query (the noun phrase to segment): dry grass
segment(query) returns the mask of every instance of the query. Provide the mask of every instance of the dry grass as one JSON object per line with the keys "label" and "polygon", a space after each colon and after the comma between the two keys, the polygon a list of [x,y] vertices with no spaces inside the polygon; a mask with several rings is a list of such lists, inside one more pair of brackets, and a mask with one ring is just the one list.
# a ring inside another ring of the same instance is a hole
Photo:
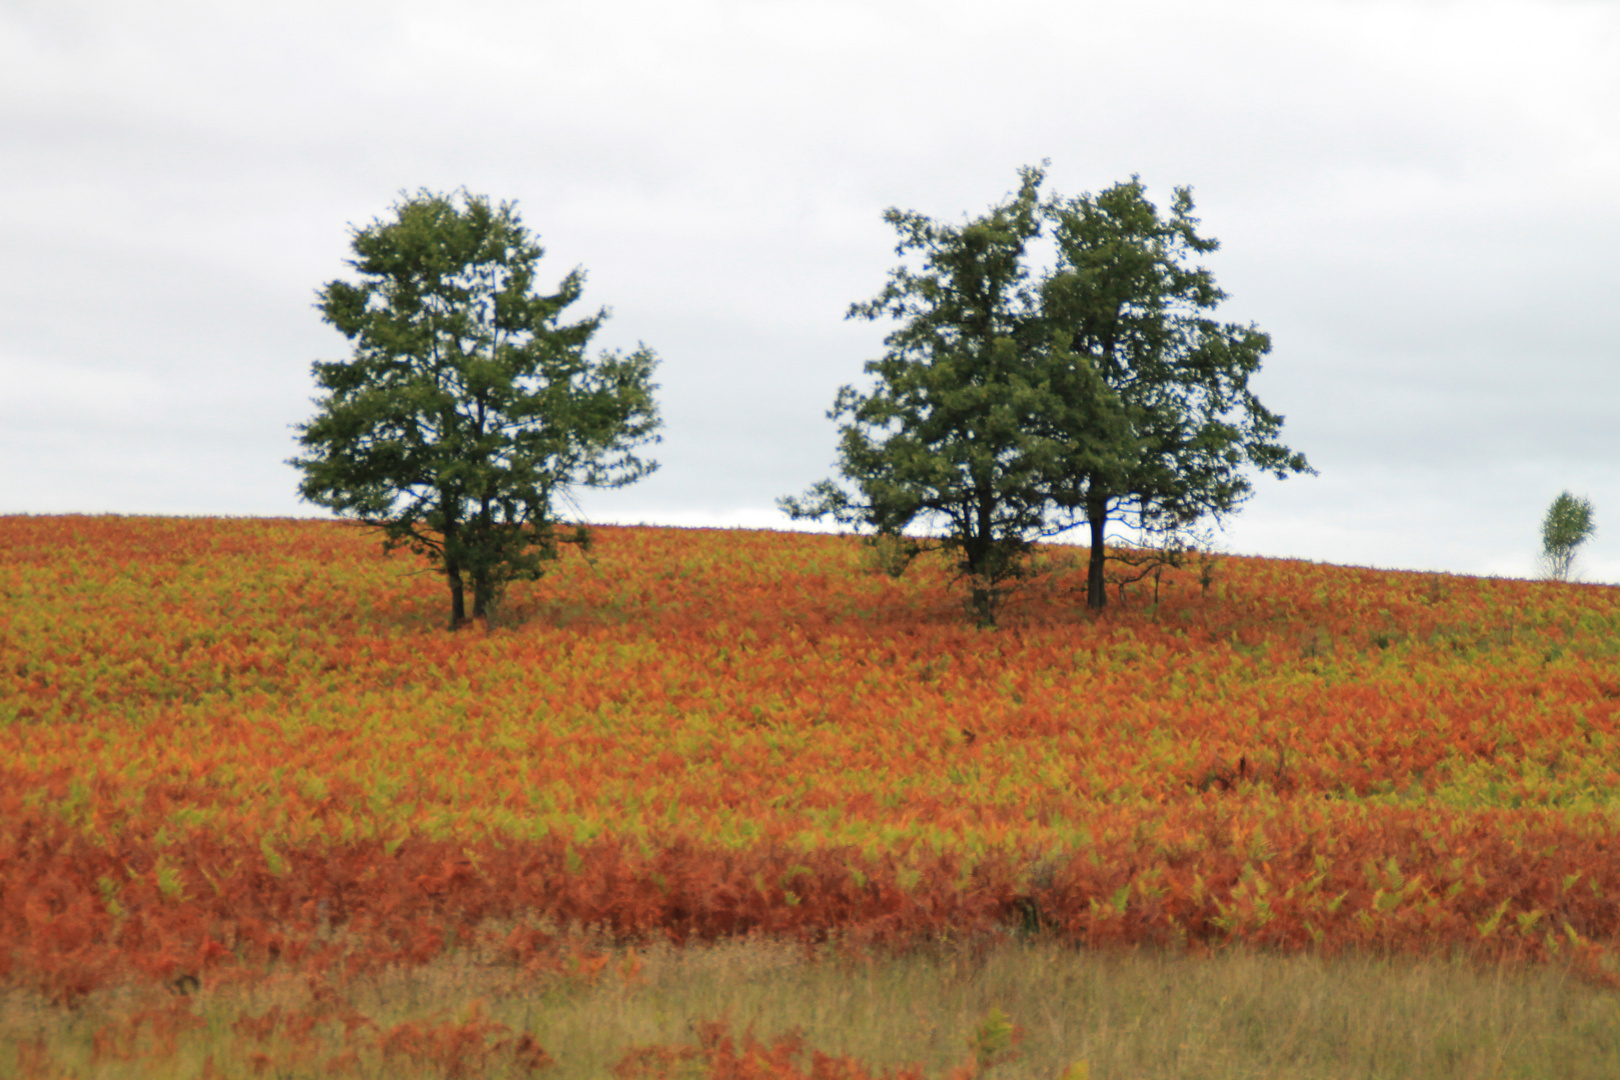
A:
{"label": "dry grass", "polygon": [[[1478,968],[1451,960],[1283,957],[1236,950],[1202,958],[1145,951],[1102,955],[1044,943],[1010,943],[979,951],[945,949],[882,961],[809,960],[795,947],[756,941],[676,950],[663,945],[637,954],[641,972],[627,981],[625,957],[595,978],[522,983],[512,971],[460,959],[351,982],[341,995],[384,1032],[405,1022],[464,1022],[477,1001],[484,1017],[535,1037],[556,1062],[545,1078],[602,1077],[630,1046],[695,1043],[695,1022],[722,1018],[763,1038],[797,1029],[808,1047],[886,1067],[916,1062],[936,1077],[969,1058],[968,1040],[994,1007],[1025,1029],[1019,1059],[993,1068],[992,1077],[1054,1080],[1082,1059],[1098,1080],[1118,1078],[1572,1078],[1620,1076],[1620,997],[1549,968]],[[93,1033],[139,1008],[172,1003],[127,992],[100,994],[75,1013],[53,1010],[15,990],[0,1000],[0,1075],[21,1072],[18,1050],[43,1044],[58,1074],[88,1078],[199,1077],[210,1057],[215,1076],[253,1076],[252,1052],[270,1057],[259,1076],[327,1076],[327,1064],[352,1047],[335,1019],[318,1025],[300,1049],[283,1030],[261,1043],[232,1030],[239,1017],[312,1007],[307,984],[272,977],[252,985],[203,988],[191,1001],[204,1026],[182,1034],[167,1060],[94,1060]],[[348,1075],[390,1077],[447,1075],[446,1067],[383,1057],[373,1031]],[[518,1075],[508,1055],[494,1055],[468,1076]],[[139,1046],[154,1046],[149,1028]]]}

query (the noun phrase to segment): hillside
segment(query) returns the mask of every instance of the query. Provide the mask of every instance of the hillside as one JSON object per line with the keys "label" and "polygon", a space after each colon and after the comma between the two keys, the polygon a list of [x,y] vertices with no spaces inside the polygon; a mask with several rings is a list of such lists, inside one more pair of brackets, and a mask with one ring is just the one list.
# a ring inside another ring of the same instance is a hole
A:
{"label": "hillside", "polygon": [[942,566],[922,563],[898,581],[875,572],[853,538],[762,532],[602,527],[588,559],[571,552],[543,582],[512,586],[497,630],[443,631],[444,584],[409,557],[384,558],[372,536],[334,523],[229,519],[0,517],[0,960],[10,979],[66,1004],[122,980],[226,979],[272,962],[355,972],[420,962],[480,941],[535,972],[565,964],[555,929],[575,922],[607,928],[617,941],[712,939],[751,930],[852,948],[1028,931],[1076,942],[1439,950],[1571,959],[1602,980],[1620,933],[1620,867],[1613,810],[1620,799],[1620,589],[1224,558],[1207,590],[1185,569],[1092,617],[1075,552],[1057,547],[995,631],[972,628]]}

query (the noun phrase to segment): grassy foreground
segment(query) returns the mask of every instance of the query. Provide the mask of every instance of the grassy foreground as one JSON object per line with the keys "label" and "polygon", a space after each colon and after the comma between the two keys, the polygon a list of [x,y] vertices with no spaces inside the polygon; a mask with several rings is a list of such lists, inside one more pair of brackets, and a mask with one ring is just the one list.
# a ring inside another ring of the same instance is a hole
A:
{"label": "grassy foreground", "polygon": [[[855,962],[808,958],[802,947],[759,940],[624,953],[593,976],[527,985],[467,954],[356,979],[347,1000],[379,1026],[346,1031],[341,1010],[324,1012],[302,979],[276,979],[202,991],[182,999],[129,990],[100,992],[72,1015],[16,990],[0,1000],[0,1074],[92,1078],[295,1077],[453,1077],[752,1076],[811,1075],[813,1052],[850,1060],[832,1077],[920,1067],[927,1077],[976,1074],[1001,1078],[1403,1078],[1609,1078],[1620,1074],[1620,999],[1548,965],[1492,965],[1440,959],[1282,956],[1237,948],[1202,957],[1147,949],[1103,953],[1044,942],[1011,942],[986,950],[933,949],[885,960]],[[733,1058],[699,1046],[704,1021],[725,1022]],[[127,1024],[143,1010],[194,1018],[185,1024]],[[802,1052],[769,1058],[767,1049],[793,1032],[802,1037]],[[104,1033],[123,1022],[132,1040],[123,1046]],[[998,1038],[996,1009],[1016,1027]],[[750,1033],[758,1043],[754,1060],[742,1053]],[[299,1017],[319,1018],[306,1031]]]}

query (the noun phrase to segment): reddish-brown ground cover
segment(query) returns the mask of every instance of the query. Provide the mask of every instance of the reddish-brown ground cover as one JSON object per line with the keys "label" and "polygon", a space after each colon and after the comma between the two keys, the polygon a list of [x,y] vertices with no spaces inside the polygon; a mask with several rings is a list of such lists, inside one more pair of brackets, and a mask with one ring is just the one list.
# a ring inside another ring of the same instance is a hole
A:
{"label": "reddish-brown ground cover", "polygon": [[592,962],[551,932],[568,924],[592,924],[623,940],[709,938],[752,930],[859,947],[1031,930],[1082,941],[1468,950],[1576,958],[1596,978],[1620,937],[1615,785],[1620,768],[1620,593],[1612,588],[1387,572],[1248,558],[1224,559],[1209,590],[1187,569],[1093,617],[1061,547],[992,632],[972,628],[942,566],[922,564],[897,582],[871,571],[856,539],[776,533],[603,528],[588,560],[571,554],[540,584],[513,587],[500,629],[443,632],[443,582],[340,524],[296,521],[6,517],[0,533],[0,976],[66,1003],[118,980],[247,979],[273,961],[324,973],[420,962],[480,941],[536,972]]}

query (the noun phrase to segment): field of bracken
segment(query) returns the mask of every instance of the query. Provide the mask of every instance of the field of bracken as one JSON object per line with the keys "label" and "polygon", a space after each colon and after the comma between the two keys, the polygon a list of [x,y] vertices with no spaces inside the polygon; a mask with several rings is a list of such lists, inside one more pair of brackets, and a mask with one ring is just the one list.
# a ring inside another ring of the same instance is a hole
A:
{"label": "field of bracken", "polygon": [[[98,1054],[158,1053],[186,1019],[193,989],[293,976],[320,990],[324,1020],[367,1025],[341,992],[346,980],[474,951],[518,978],[601,972],[613,946],[706,941],[754,933],[859,954],[953,939],[1024,935],[1093,946],[1459,953],[1569,962],[1593,980],[1612,981],[1620,926],[1620,589],[1392,572],[1232,556],[1205,585],[1190,568],[1135,587],[1098,617],[1083,609],[1083,549],[1054,548],[994,631],[973,628],[943,564],[920,563],[898,581],[879,574],[855,538],[739,531],[601,528],[588,558],[571,551],[541,583],[511,587],[496,630],[444,631],[444,582],[409,556],[384,557],[374,536],[333,522],[13,516],[0,521],[0,981],[65,1011],[109,987],[165,986],[168,1003],[97,1035]],[[542,1066],[547,1048],[471,1017],[453,1028],[514,1068]],[[385,1030],[354,1053],[443,1046],[450,1027]],[[270,1012],[238,1022],[243,1043],[293,1021]],[[593,927],[598,947],[566,930]]]}

